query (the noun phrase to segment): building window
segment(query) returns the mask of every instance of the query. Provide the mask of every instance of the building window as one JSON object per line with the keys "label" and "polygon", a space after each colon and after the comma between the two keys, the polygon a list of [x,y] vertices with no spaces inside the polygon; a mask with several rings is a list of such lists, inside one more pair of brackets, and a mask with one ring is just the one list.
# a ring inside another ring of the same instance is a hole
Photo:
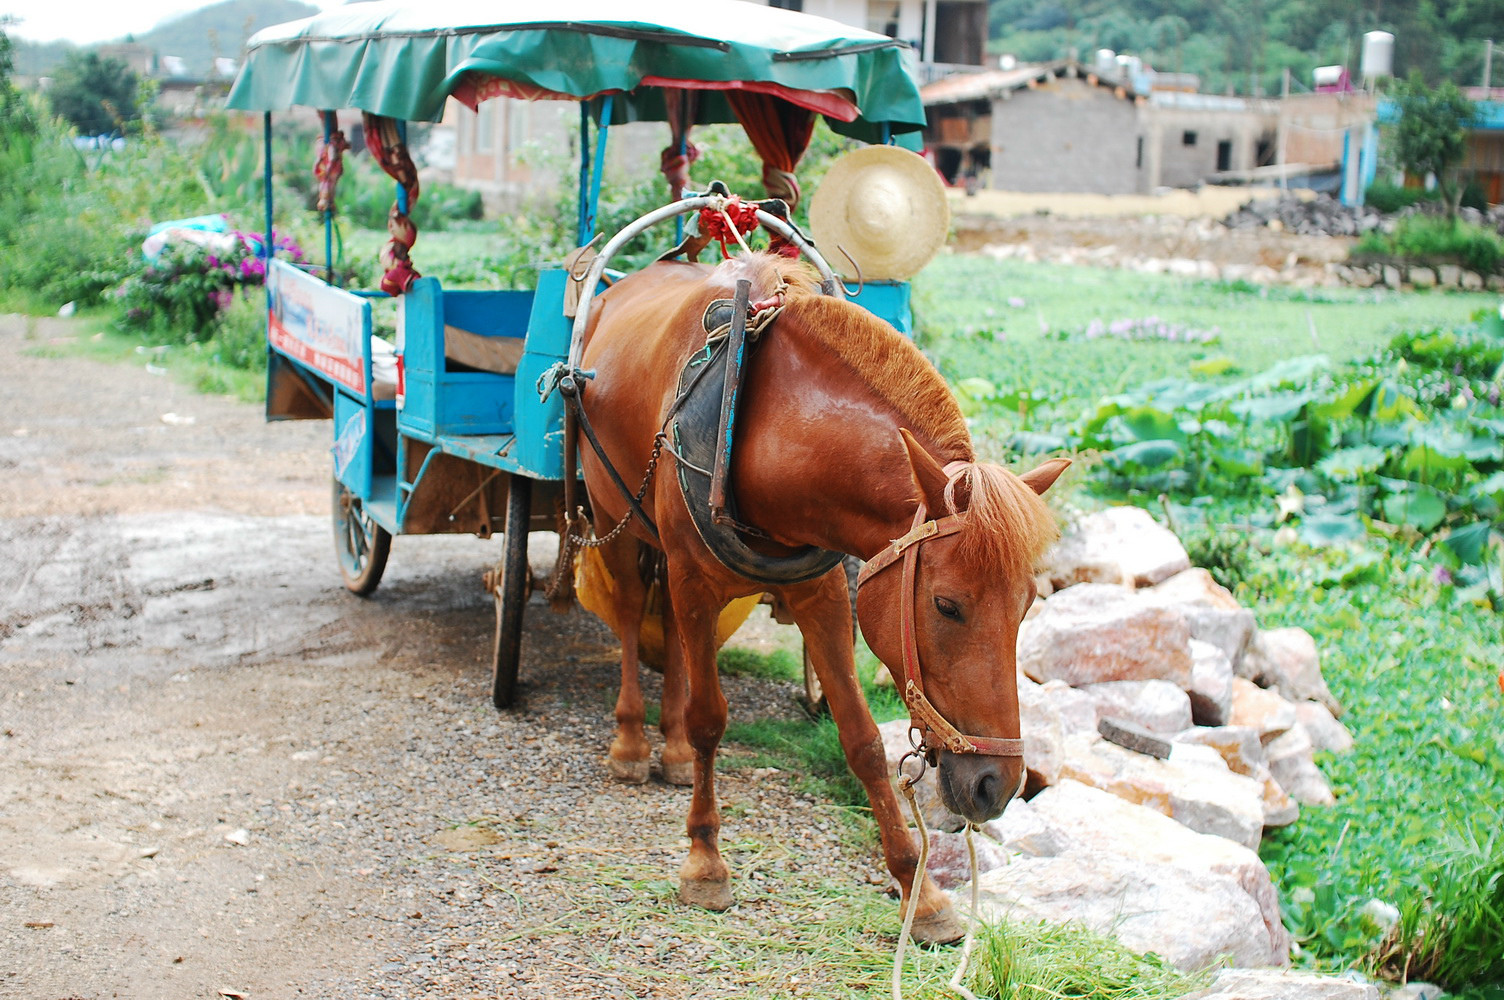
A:
{"label": "building window", "polygon": [[803,0],[767,0],[770,7],[802,12],[803,8]]}
{"label": "building window", "polygon": [[1232,144],[1230,140],[1223,140],[1218,142],[1217,149],[1216,170],[1220,172],[1231,170],[1232,148]]}
{"label": "building window", "polygon": [[1185,130],[1182,135],[1182,144],[1186,147],[1196,147],[1198,138],[1197,132],[1192,130]]}
{"label": "building window", "polygon": [[1143,165],[1144,139],[1142,135],[1137,138],[1136,158],[1135,165],[1136,169],[1142,169]]}

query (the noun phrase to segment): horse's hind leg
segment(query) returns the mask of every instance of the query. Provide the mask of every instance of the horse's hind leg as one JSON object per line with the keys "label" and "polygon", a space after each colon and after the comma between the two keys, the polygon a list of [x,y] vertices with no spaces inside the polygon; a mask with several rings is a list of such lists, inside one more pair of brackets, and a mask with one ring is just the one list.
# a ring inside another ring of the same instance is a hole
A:
{"label": "horse's hind leg", "polygon": [[664,782],[679,786],[691,786],[694,779],[694,752],[687,737],[685,716],[688,693],[687,675],[682,647],[675,637],[674,601],[665,585],[663,596],[663,624],[665,640],[665,660],[663,676],[660,727],[664,742],[661,759]]}
{"label": "horse's hind leg", "polygon": [[[784,589],[783,595],[802,633],[805,647],[824,690],[848,764],[865,788],[878,826],[887,866],[900,885],[905,906],[913,893],[919,855],[889,775],[883,744],[857,679],[853,647],[853,628],[847,578],[839,566],[817,580]],[[946,895],[925,872],[919,880],[919,899],[910,935],[918,942],[943,943],[960,939],[965,931]]]}
{"label": "horse's hind leg", "polygon": [[621,678],[615,712],[617,728],[606,762],[609,772],[620,781],[643,783],[648,779],[651,748],[644,734],[644,704],[641,687],[638,646],[647,589],[639,572],[639,540],[624,534],[602,547],[600,553],[606,568],[615,583],[612,589],[612,612],[621,646]]}
{"label": "horse's hind leg", "polygon": [[716,664],[715,629],[721,605],[681,580],[676,581],[671,565],[669,587],[672,597],[666,625],[671,624],[688,681],[688,698],[684,710],[685,735],[694,755],[691,808],[686,825],[691,847],[680,873],[680,899],[686,903],[718,911],[727,909],[733,902],[729,884],[729,871],[718,849],[720,818],[714,787],[714,758],[726,726],[727,704],[720,687]]}

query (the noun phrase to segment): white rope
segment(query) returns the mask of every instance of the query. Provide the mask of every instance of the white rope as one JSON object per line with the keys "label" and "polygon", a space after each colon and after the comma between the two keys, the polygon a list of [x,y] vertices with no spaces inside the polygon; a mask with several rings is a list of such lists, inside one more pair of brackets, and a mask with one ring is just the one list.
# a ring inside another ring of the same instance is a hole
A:
{"label": "white rope", "polygon": [[741,248],[744,254],[750,254],[751,252],[748,246],[738,228],[731,218],[723,206],[720,211],[737,243]]}
{"label": "white rope", "polygon": [[[915,914],[922,881],[926,877],[929,848],[928,830],[921,814],[912,788],[913,782],[906,774],[897,783],[906,798],[920,837],[920,851],[908,898],[905,902],[900,939],[895,954],[892,976],[892,1000],[903,1000],[901,983],[903,962]],[[966,933],[958,966],[946,985],[966,1000],[978,1000],[975,994],[960,983],[966,972],[975,943],[979,895],[977,855],[973,838],[974,824],[967,823],[966,838],[971,876],[970,910]]]}

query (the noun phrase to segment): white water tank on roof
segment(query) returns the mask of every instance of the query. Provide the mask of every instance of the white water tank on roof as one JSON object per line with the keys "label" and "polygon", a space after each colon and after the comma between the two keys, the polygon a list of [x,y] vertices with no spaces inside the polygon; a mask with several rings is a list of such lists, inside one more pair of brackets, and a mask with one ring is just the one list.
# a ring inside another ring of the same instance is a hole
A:
{"label": "white water tank on roof", "polygon": [[1383,31],[1369,31],[1363,37],[1361,64],[1361,75],[1365,82],[1392,75],[1394,42],[1394,34]]}
{"label": "white water tank on roof", "polygon": [[1112,49],[1101,48],[1095,52],[1095,71],[1100,74],[1107,74],[1114,73],[1117,67],[1116,54]]}

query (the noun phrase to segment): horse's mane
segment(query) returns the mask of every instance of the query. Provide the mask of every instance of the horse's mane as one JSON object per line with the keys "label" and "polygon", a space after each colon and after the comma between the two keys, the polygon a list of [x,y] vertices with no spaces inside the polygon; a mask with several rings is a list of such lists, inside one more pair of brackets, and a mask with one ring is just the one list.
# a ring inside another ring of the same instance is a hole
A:
{"label": "horse's mane", "polygon": [[749,269],[755,297],[769,295],[781,282],[788,287],[785,314],[798,319],[802,331],[840,360],[871,389],[890,402],[906,426],[935,445],[940,463],[959,463],[944,493],[949,513],[961,515],[967,528],[960,537],[971,561],[982,571],[1003,573],[1011,580],[1032,574],[1035,563],[1058,534],[1056,523],[1041,497],[1015,475],[997,464],[978,462],[963,415],[943,378],[910,340],[866,311],[819,292],[817,275],[806,263],[768,254],[757,254],[736,259]]}

